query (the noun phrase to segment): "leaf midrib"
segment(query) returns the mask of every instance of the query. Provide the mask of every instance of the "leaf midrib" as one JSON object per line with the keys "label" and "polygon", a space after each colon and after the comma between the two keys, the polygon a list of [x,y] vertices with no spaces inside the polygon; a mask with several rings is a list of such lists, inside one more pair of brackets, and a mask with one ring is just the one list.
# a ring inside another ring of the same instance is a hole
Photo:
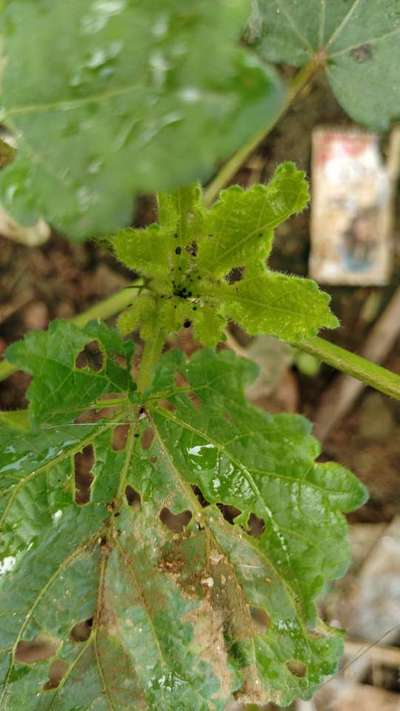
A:
{"label": "leaf midrib", "polygon": [[[283,575],[277,569],[274,563],[261,548],[257,546],[252,538],[246,535],[247,542],[265,562],[266,566],[272,569],[286,591],[294,610],[296,611],[299,624],[303,632],[304,640],[311,652],[310,643],[305,625],[303,619],[303,611],[299,605],[299,600],[303,597],[298,597]],[[156,424],[152,418],[152,422],[159,440],[162,444],[162,448],[176,479],[185,492],[188,486],[183,476],[179,474]],[[182,427],[186,427],[186,423],[168,414],[166,418],[179,423]],[[223,548],[223,554],[228,557],[232,570],[237,570],[226,552]],[[241,583],[238,581],[246,604],[248,604],[246,596]],[[255,641],[253,638],[252,643],[254,647],[254,657],[256,661],[255,645]],[[204,518],[203,511],[196,498],[196,505],[199,506]],[[257,489],[258,495],[261,502],[263,501],[261,494]],[[195,428],[187,426],[188,429],[198,432]],[[164,415],[164,411],[157,409],[158,413]],[[291,566],[290,558],[288,559],[289,569]],[[283,548],[283,552],[286,558],[286,552]],[[211,437],[206,440],[212,442]],[[224,521],[218,525],[224,525]],[[202,439],[207,439],[204,435]],[[215,541],[218,548],[219,544]],[[235,461],[232,456],[232,461]],[[271,513],[271,520],[273,518]]]}

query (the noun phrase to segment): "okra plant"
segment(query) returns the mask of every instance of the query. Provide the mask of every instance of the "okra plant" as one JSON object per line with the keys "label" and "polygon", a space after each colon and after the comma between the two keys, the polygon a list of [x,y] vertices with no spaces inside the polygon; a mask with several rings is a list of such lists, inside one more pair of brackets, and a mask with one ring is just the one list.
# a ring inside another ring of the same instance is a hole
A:
{"label": "okra plant", "polygon": [[[18,150],[5,149],[0,181],[1,203],[22,223],[44,217],[69,239],[99,238],[132,273],[132,286],[72,322],[54,321],[46,332],[33,332],[8,348],[0,373],[4,377],[17,368],[31,374],[28,410],[0,414],[0,707],[6,711],[162,710],[223,711],[237,704],[289,704],[296,698],[307,698],[338,669],[344,635],[318,618],[316,601],[328,584],[343,575],[350,561],[345,515],[365,502],[366,491],[357,478],[338,463],[319,463],[320,448],[306,419],[296,415],[272,415],[251,406],[244,397],[245,386],[256,376],[256,366],[223,347],[228,322],[234,321],[250,334],[269,333],[311,352],[393,396],[400,397],[399,377],[318,337],[318,331],[339,326],[326,296],[313,281],[270,271],[267,264],[277,226],[308,206],[306,176],[289,162],[279,166],[268,184],[244,189],[234,186],[217,194],[317,69],[326,68],[337,98],[355,119],[382,129],[399,113],[400,92],[395,59],[399,60],[400,0],[382,0],[378,5],[364,0],[191,0],[1,0],[0,9],[2,40],[2,120],[15,136]],[[157,193],[158,222],[141,229],[128,228],[136,194]],[[199,348],[190,358],[170,345],[176,332],[191,326]],[[269,61],[303,66],[288,89]],[[216,165],[236,151],[203,193]],[[100,319],[119,313],[116,329]]]}

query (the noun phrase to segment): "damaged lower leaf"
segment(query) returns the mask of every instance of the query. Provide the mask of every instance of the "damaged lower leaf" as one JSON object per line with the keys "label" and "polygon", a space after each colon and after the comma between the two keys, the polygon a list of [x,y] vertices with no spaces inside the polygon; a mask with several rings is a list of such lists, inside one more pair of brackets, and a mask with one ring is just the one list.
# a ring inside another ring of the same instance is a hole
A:
{"label": "damaged lower leaf", "polygon": [[[344,514],[364,502],[365,490],[350,473],[338,465],[314,463],[320,451],[305,419],[291,415],[270,416],[247,405],[242,389],[254,376],[254,366],[228,353],[201,352],[188,361],[174,351],[162,357],[153,387],[144,402],[129,402],[115,409],[112,419],[99,412],[96,420],[74,425],[59,421],[36,424],[31,433],[4,422],[0,431],[0,511],[2,535],[0,567],[0,701],[3,711],[35,710],[125,709],[223,711],[232,701],[287,704],[295,697],[309,698],[318,684],[335,671],[342,647],[341,634],[323,625],[316,615],[315,598],[329,581],[343,574],[349,561]],[[92,453],[90,496],[84,505],[76,503],[75,456],[90,445]],[[31,417],[45,377],[49,391],[59,383],[57,371],[35,371],[36,388],[31,388]],[[74,363],[81,346],[71,338],[64,345],[66,359]],[[31,346],[28,338],[19,348],[20,364]],[[42,348],[48,347],[54,335],[43,335]],[[115,431],[123,426],[125,435],[116,440]]]}

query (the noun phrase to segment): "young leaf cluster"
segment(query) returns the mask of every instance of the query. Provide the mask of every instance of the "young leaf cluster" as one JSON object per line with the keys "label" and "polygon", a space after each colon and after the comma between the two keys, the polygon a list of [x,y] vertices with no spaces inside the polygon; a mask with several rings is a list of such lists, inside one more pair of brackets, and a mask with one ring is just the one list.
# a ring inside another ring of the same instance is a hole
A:
{"label": "young leaf cluster", "polygon": [[146,228],[124,230],[109,240],[119,261],[145,276],[147,288],[120,318],[119,326],[124,335],[138,328],[145,342],[161,330],[165,337],[183,326],[193,325],[195,336],[203,344],[211,347],[224,338],[225,323],[232,318],[251,334],[265,332],[289,341],[296,341],[315,334],[320,328],[335,328],[339,323],[329,308],[329,296],[319,290],[314,281],[272,272],[265,265],[273,244],[274,229],[292,215],[302,211],[308,203],[308,187],[304,174],[289,162],[279,167],[268,185],[257,185],[248,190],[236,186],[223,191],[217,203],[210,209],[204,209],[200,188],[195,187],[159,196],[159,223]]}
{"label": "young leaf cluster", "polygon": [[[130,378],[131,347],[114,332],[96,323],[81,330],[70,324],[55,321],[47,333],[33,333],[7,351],[9,360],[33,375],[28,417],[11,416],[0,428],[0,521],[2,529],[0,567],[0,703],[3,710],[80,711],[84,709],[222,711],[234,702],[289,704],[294,697],[309,697],[320,682],[335,671],[342,646],[341,633],[324,625],[316,615],[315,600],[328,581],[344,574],[349,554],[344,513],[363,503],[365,490],[348,471],[336,464],[316,464],[319,449],[304,418],[290,415],[268,415],[246,404],[242,389],[254,376],[254,366],[228,352],[199,351],[189,362],[177,351],[162,356],[152,389],[141,400]],[[93,369],[81,354],[96,342],[101,356]],[[84,499],[78,463],[90,458]]]}

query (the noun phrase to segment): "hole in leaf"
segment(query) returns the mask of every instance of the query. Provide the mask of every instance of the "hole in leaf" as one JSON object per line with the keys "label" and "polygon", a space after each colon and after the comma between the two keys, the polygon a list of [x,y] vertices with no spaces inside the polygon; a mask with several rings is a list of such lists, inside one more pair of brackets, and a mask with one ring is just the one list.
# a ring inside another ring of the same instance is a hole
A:
{"label": "hole in leaf", "polygon": [[371,43],[366,43],[358,46],[350,51],[351,56],[357,63],[362,63],[371,59],[373,55],[373,49]]}
{"label": "hole in leaf", "polygon": [[44,635],[38,635],[37,637],[30,641],[23,640],[18,643],[15,654],[15,658],[18,663],[31,664],[42,661],[48,660],[56,654],[60,644],[59,641]]}
{"label": "hole in leaf", "polygon": [[192,490],[202,507],[205,508],[209,506],[209,502],[205,499],[201,491],[197,486],[193,485],[192,486]]}
{"label": "hole in leaf", "polygon": [[249,518],[248,527],[248,531],[249,535],[256,537],[260,537],[264,533],[265,529],[265,524],[264,520],[258,517],[252,513]]}
{"label": "hole in leaf", "polygon": [[201,405],[201,401],[199,397],[191,390],[191,385],[187,379],[180,373],[176,373],[175,380],[177,387],[187,389],[187,394],[186,392],[187,397],[191,400],[196,409],[199,409]]}
{"label": "hole in leaf", "polygon": [[50,664],[49,671],[49,678],[43,687],[44,691],[52,690],[57,688],[61,682],[68,670],[69,666],[65,661],[60,659],[56,659]]}
{"label": "hole in leaf", "polygon": [[217,504],[217,505],[221,512],[224,518],[228,523],[233,524],[235,518],[241,514],[241,511],[235,507],[230,505],[226,505],[221,503]]}
{"label": "hole in leaf", "polygon": [[197,256],[197,250],[198,250],[196,242],[192,242],[186,247],[186,251],[192,256],[195,257]]}
{"label": "hole in leaf", "polygon": [[109,419],[115,418],[117,411],[115,407],[106,407],[99,409],[88,409],[80,413],[74,420],[74,424],[89,424],[99,422],[100,420]]}
{"label": "hole in leaf", "polygon": [[245,267],[243,266],[241,267],[236,267],[231,270],[226,276],[225,278],[227,282],[231,284],[234,283],[238,282],[242,280],[245,272]]}
{"label": "hole in leaf", "polygon": [[112,435],[112,447],[114,451],[120,451],[125,449],[127,443],[127,439],[129,431],[129,425],[124,424],[120,424],[114,428]]}
{"label": "hole in leaf", "polygon": [[195,408],[196,409],[200,409],[201,405],[201,401],[199,397],[192,391],[191,391],[187,393],[187,396],[191,401]]}
{"label": "hole in leaf", "polygon": [[87,445],[83,450],[75,455],[74,459],[75,481],[75,502],[79,505],[83,505],[89,503],[90,499],[90,489],[94,478],[91,473],[95,459],[93,445]]}
{"label": "hole in leaf", "polygon": [[126,498],[129,506],[133,508],[134,510],[139,511],[141,507],[141,498],[139,493],[131,486],[127,485],[125,492]]}
{"label": "hole in leaf", "polygon": [[93,340],[85,346],[85,347],[78,355],[75,362],[76,368],[81,369],[88,368],[96,372],[100,372],[104,367],[104,356],[99,343],[97,340]]}
{"label": "hole in leaf", "polygon": [[70,636],[71,640],[75,642],[84,642],[88,640],[90,636],[93,624],[93,620],[92,618],[82,621],[78,623],[71,629]]}
{"label": "hole in leaf", "polygon": [[149,427],[147,427],[144,431],[141,438],[141,445],[144,450],[148,450],[150,448],[154,438],[154,432],[153,428]]}
{"label": "hole in leaf", "polygon": [[177,387],[182,388],[190,388],[190,385],[186,378],[184,377],[182,373],[178,372],[177,372],[175,376],[175,382]]}
{"label": "hole in leaf", "polygon": [[119,355],[116,355],[115,358],[116,363],[122,368],[125,369],[127,369],[128,365],[127,359],[123,356]]}
{"label": "hole in leaf", "polygon": [[286,663],[286,666],[290,672],[292,674],[297,677],[302,678],[306,675],[307,671],[307,668],[305,664],[299,660],[291,660]]}
{"label": "hole in leaf", "polygon": [[172,403],[169,401],[165,399],[161,399],[163,400],[159,400],[158,403],[160,407],[167,410],[171,412],[175,412],[176,410],[176,406]]}
{"label": "hole in leaf", "polygon": [[160,514],[160,519],[165,526],[170,530],[175,533],[182,533],[191,520],[192,518],[192,513],[188,510],[183,512],[179,514],[175,514],[171,512],[168,508],[163,508]]}
{"label": "hole in leaf", "polygon": [[253,608],[253,606],[250,610],[251,616],[259,632],[265,633],[269,629],[271,622],[269,615],[263,609],[259,608]]}
{"label": "hole in leaf", "polygon": [[97,411],[93,409],[87,409],[79,414],[74,420],[74,424],[89,424],[94,423],[100,419]]}

